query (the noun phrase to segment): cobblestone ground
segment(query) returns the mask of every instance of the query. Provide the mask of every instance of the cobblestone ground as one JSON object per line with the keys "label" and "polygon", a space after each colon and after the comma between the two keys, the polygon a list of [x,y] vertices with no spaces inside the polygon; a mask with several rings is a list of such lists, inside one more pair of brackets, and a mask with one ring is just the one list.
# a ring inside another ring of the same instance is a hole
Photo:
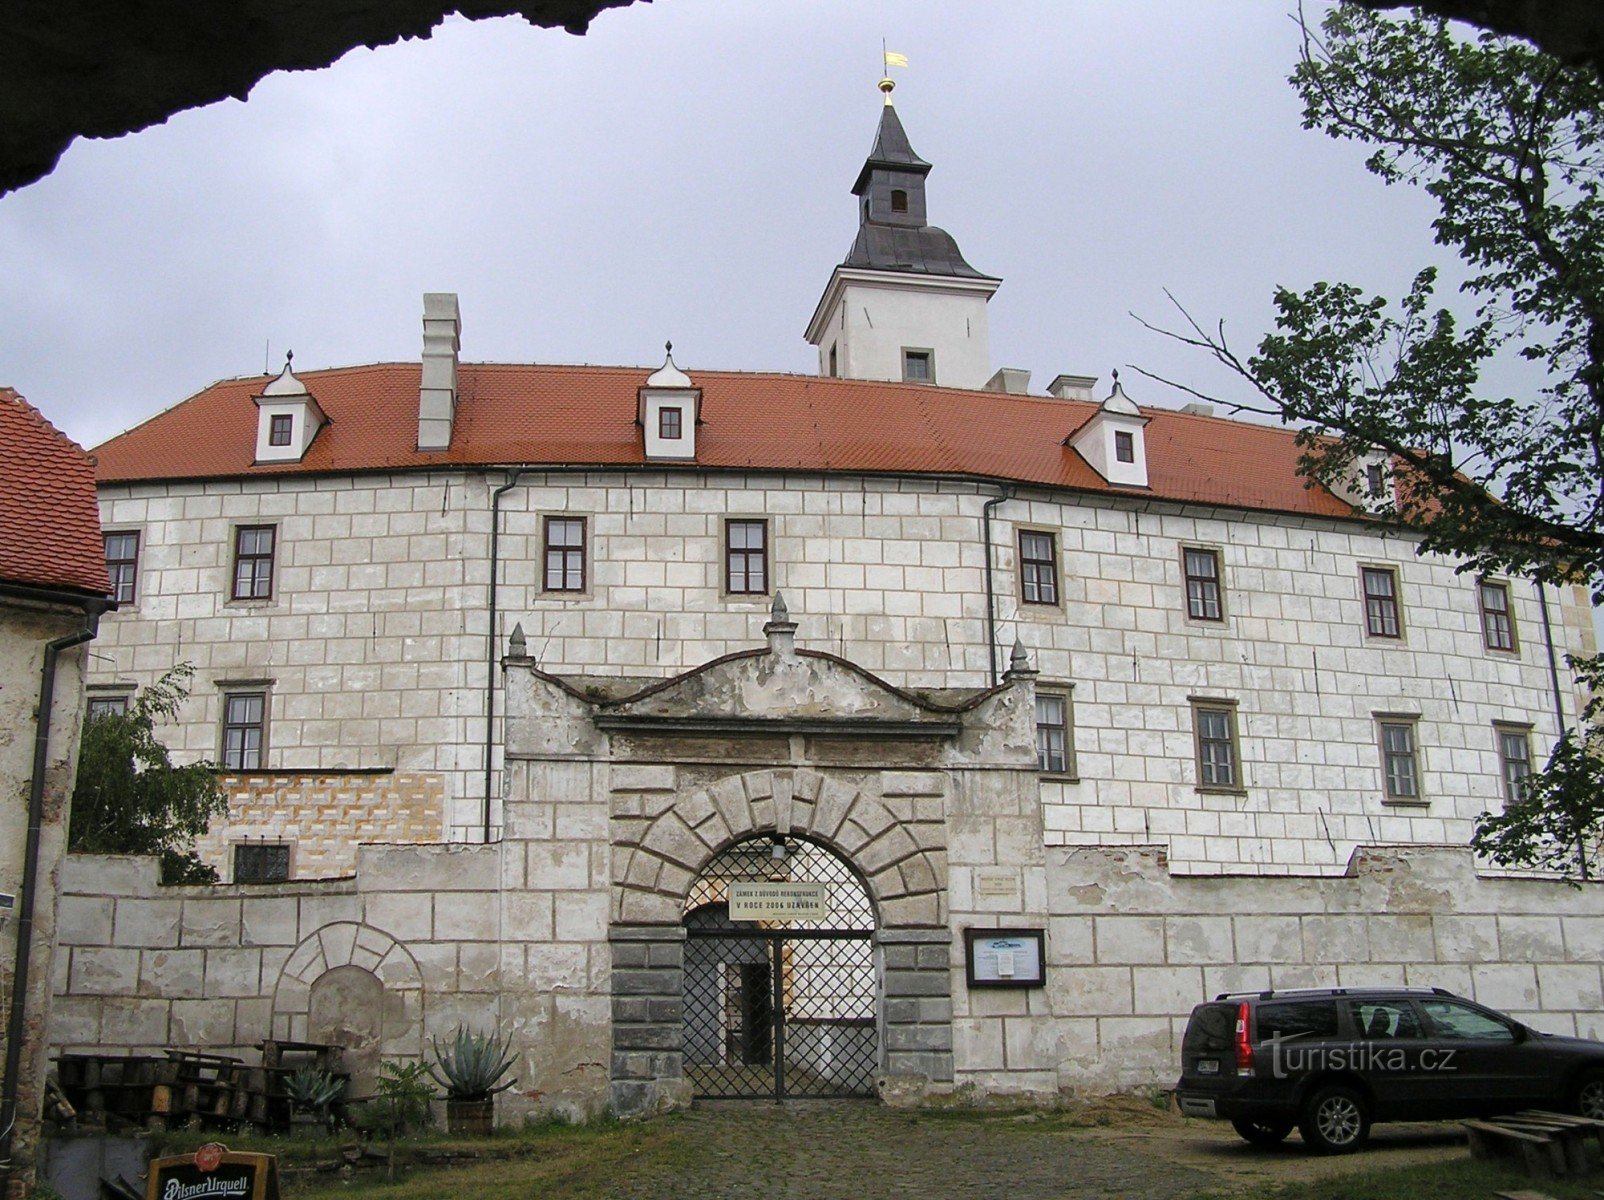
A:
{"label": "cobblestone ground", "polygon": [[1221,1176],[1170,1161],[1160,1155],[1050,1122],[1010,1117],[907,1112],[854,1102],[704,1103],[673,1119],[676,1134],[697,1149],[689,1164],[673,1169],[627,1172],[607,1189],[621,1200],[991,1200],[1098,1200],[1105,1197],[1177,1198],[1222,1186]]}

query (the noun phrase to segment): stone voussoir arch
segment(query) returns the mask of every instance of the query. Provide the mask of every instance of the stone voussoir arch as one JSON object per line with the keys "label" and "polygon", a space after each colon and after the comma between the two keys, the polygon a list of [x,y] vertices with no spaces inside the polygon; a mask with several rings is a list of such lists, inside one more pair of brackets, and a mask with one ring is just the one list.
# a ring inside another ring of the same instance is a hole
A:
{"label": "stone voussoir arch", "polygon": [[298,942],[281,969],[273,991],[272,1028],[275,1039],[306,1040],[313,985],[328,972],[351,966],[371,973],[387,991],[402,995],[409,1017],[416,1016],[420,1039],[415,1054],[422,1055],[421,1020],[424,991],[423,975],[414,956],[402,942],[377,927],[354,921],[336,921],[323,925]]}
{"label": "stone voussoir arch", "polygon": [[900,818],[883,800],[850,781],[804,768],[782,768],[737,773],[686,795],[681,795],[631,836],[620,839],[614,856],[613,921],[630,924],[678,924],[693,883],[711,859],[734,843],[755,836],[780,834],[813,840],[843,857],[863,878],[884,927],[939,927],[945,923],[946,850],[943,824],[939,820],[911,821]]}

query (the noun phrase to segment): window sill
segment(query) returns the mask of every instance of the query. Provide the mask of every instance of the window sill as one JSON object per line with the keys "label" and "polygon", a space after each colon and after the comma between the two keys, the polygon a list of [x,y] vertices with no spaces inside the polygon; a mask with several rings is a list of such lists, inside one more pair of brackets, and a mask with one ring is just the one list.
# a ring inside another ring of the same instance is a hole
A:
{"label": "window sill", "polygon": [[1045,782],[1051,782],[1071,784],[1078,784],[1082,779],[1076,774],[1038,771],[1039,778]]}
{"label": "window sill", "polygon": [[1431,800],[1424,798],[1405,798],[1383,797],[1381,803],[1388,808],[1425,809],[1430,807]]}
{"label": "window sill", "polygon": [[1244,797],[1249,793],[1245,787],[1233,787],[1202,785],[1194,785],[1194,791],[1201,794],[1222,795],[1228,795]]}

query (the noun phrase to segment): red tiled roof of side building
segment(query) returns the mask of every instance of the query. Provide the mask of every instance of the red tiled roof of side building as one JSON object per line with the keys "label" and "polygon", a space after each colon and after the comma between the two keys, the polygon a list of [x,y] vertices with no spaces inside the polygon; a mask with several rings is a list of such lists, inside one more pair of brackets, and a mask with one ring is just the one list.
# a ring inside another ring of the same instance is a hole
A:
{"label": "red tiled roof of side building", "polygon": [[57,429],[13,389],[0,387],[0,582],[105,597],[110,591],[99,519],[93,459]]}
{"label": "red tiled roof of side building", "polygon": [[[1096,404],[1042,397],[821,377],[696,370],[688,373],[702,394],[695,466],[708,469],[947,475],[1327,517],[1354,517],[1355,509],[1295,473],[1300,450],[1285,429],[1147,408],[1148,489],[1116,487],[1105,482],[1063,439],[1091,416]],[[258,410],[252,401],[270,377],[224,380],[95,449],[101,483],[356,472],[499,464],[673,467],[646,461],[637,420],[638,392],[651,370],[638,368],[463,363],[451,447],[435,453],[416,450],[420,366],[414,362],[296,373],[330,419],[299,463],[254,465]]]}

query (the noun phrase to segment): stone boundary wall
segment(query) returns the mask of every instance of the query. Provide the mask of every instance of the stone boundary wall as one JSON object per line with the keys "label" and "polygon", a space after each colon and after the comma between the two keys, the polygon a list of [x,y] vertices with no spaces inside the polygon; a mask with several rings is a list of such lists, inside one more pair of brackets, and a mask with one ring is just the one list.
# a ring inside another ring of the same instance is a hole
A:
{"label": "stone boundary wall", "polygon": [[1380,985],[1440,986],[1493,1007],[1547,1032],[1604,1037],[1604,985],[1600,962],[1604,939],[1604,886],[1478,876],[1470,852],[1462,847],[1360,847],[1344,878],[1172,877],[1159,848],[1146,847],[1047,850],[1049,994],[1059,1087],[1092,1090],[1174,1084],[1187,1014],[1195,1004],[1221,992],[1273,988]]}
{"label": "stone boundary wall", "polygon": [[440,774],[357,772],[282,771],[269,773],[225,774],[218,779],[228,798],[229,814],[195,842],[200,858],[217,869],[222,880],[233,881],[233,845],[248,842],[289,842],[292,880],[330,879],[354,873],[359,843],[429,844],[447,841],[445,782]]}

